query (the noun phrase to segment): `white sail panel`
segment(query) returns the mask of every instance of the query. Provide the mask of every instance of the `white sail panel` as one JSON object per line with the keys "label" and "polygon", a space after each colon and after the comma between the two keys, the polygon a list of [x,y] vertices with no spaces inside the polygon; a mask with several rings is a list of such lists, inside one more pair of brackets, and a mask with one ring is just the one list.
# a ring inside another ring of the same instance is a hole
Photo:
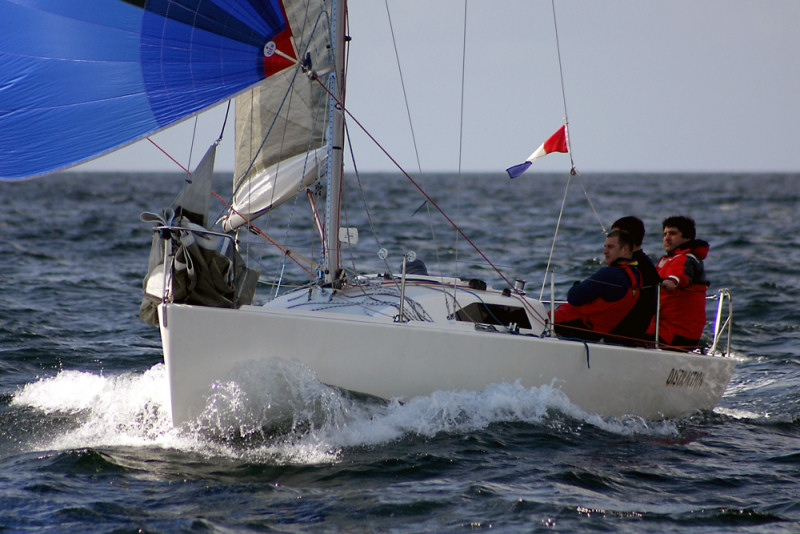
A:
{"label": "white sail panel", "polygon": [[257,175],[250,177],[244,186],[240,188],[234,195],[229,213],[222,221],[222,226],[225,231],[231,231],[245,224],[249,220],[256,218],[270,209],[292,198],[300,191],[304,190],[315,183],[320,175],[325,169],[324,164],[327,158],[327,147],[323,147],[311,152],[300,154],[294,157],[279,162],[265,169]]}
{"label": "white sail panel", "polygon": [[[318,83],[310,78],[298,67],[278,74],[236,99],[236,156],[233,186],[238,206],[251,215],[256,216],[290,198],[295,195],[284,196],[293,188],[295,194],[303,188],[295,178],[289,177],[286,183],[268,182],[291,174],[280,162],[289,160],[316,150],[326,143],[325,134],[328,115],[328,95]],[[332,59],[330,50],[331,34],[328,17],[322,14],[326,3],[318,0],[285,2],[286,11],[300,58],[310,58],[310,67],[320,75],[331,70]],[[307,179],[315,178],[317,174],[305,172],[301,183],[308,187]],[[267,195],[260,198],[245,198],[254,195]],[[315,155],[313,159],[317,165],[320,159]]]}

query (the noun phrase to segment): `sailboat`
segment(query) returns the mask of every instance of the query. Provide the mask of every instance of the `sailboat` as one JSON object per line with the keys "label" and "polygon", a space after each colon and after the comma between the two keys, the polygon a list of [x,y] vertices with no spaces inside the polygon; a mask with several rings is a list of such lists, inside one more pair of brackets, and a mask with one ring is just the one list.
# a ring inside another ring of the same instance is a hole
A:
{"label": "sailboat", "polygon": [[[236,161],[232,197],[225,214],[216,220],[208,214],[216,146],[211,147],[171,206],[142,218],[155,226],[141,316],[160,328],[174,425],[192,422],[204,413],[216,387],[253,361],[287,361],[311,370],[321,382],[356,394],[402,400],[442,390],[481,390],[492,384],[517,382],[526,387],[551,386],[585,411],[606,416],[632,415],[650,419],[670,418],[712,408],[719,402],[736,364],[730,353],[730,315],[725,313],[726,293],[719,297],[711,347],[703,353],[592,343],[555,336],[549,321],[554,303],[531,297],[516,281],[496,290],[480,280],[433,274],[411,253],[404,254],[398,272],[365,274],[342,267],[342,250],[356,245],[357,229],[340,225],[347,125],[357,122],[346,107],[346,0],[86,1],[81,4],[0,0],[0,14],[7,28],[0,40],[0,130],[5,152],[0,164],[3,179],[15,179],[55,172],[124,146],[236,96]],[[307,272],[310,282],[256,305],[257,270],[246,266],[237,232],[247,229],[264,237]],[[253,221],[296,196],[308,198],[310,218],[318,233],[320,253],[313,258],[261,232]]]}

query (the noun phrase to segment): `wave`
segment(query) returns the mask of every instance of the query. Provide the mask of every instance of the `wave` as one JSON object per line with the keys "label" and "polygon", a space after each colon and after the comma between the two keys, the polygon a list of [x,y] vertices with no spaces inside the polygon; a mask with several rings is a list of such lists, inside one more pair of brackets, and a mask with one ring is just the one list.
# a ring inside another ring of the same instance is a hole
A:
{"label": "wave", "polygon": [[397,399],[385,401],[346,392],[320,383],[309,369],[295,362],[269,360],[245,364],[227,379],[213,384],[204,413],[194,421],[175,429],[171,423],[165,366],[159,363],[145,372],[108,376],[80,371],[65,371],[26,385],[13,395],[11,407],[33,409],[45,415],[71,416],[72,424],[57,435],[39,439],[31,445],[45,450],[66,450],[114,446],[170,448],[210,457],[219,456],[255,462],[314,464],[338,460],[343,449],[391,443],[411,435],[429,438],[444,433],[468,433],[483,430],[495,423],[516,422],[543,426],[567,433],[587,425],[616,435],[676,436],[679,432],[675,421],[647,421],[637,417],[610,418],[588,413],[575,406],[559,389],[549,386],[527,388],[517,383],[494,384],[481,391],[440,391],[403,402]]}

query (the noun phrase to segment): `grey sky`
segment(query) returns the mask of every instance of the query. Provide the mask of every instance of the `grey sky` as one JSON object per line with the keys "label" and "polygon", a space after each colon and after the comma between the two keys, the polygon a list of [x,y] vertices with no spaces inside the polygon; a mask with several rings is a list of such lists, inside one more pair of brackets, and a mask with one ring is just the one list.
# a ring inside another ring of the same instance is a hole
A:
{"label": "grey sky", "polygon": [[[800,152],[795,146],[800,138],[800,2],[793,0],[748,1],[744,0],[564,0],[555,2],[573,155],[579,171],[800,171]],[[550,0],[469,0],[468,5],[463,130],[461,124],[461,66],[464,0],[388,0],[423,171],[501,171],[521,161],[562,124],[564,113]],[[351,37],[348,108],[409,172],[418,172],[386,15],[386,4],[379,0],[350,0]],[[175,166],[146,141],[83,167],[96,170],[178,170]],[[392,170],[393,165],[350,124],[359,171]],[[186,165],[194,120],[154,137]],[[225,106],[200,117],[192,166],[219,132]],[[569,157],[556,153],[536,162],[530,172],[568,170]],[[230,124],[216,161],[218,170],[232,170],[233,128]]]}

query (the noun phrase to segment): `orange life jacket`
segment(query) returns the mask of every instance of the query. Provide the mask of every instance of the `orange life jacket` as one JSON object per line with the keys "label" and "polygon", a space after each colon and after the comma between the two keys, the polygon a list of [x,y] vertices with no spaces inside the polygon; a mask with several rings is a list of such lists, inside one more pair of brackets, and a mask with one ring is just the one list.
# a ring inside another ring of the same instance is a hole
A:
{"label": "orange life jacket", "polygon": [[638,300],[641,286],[640,280],[633,271],[630,265],[636,265],[635,261],[626,261],[616,265],[624,270],[628,277],[631,285],[621,299],[609,302],[600,297],[586,304],[575,306],[565,302],[555,310],[555,324],[565,324],[579,319],[591,330],[598,333],[607,334],[629,313]]}

